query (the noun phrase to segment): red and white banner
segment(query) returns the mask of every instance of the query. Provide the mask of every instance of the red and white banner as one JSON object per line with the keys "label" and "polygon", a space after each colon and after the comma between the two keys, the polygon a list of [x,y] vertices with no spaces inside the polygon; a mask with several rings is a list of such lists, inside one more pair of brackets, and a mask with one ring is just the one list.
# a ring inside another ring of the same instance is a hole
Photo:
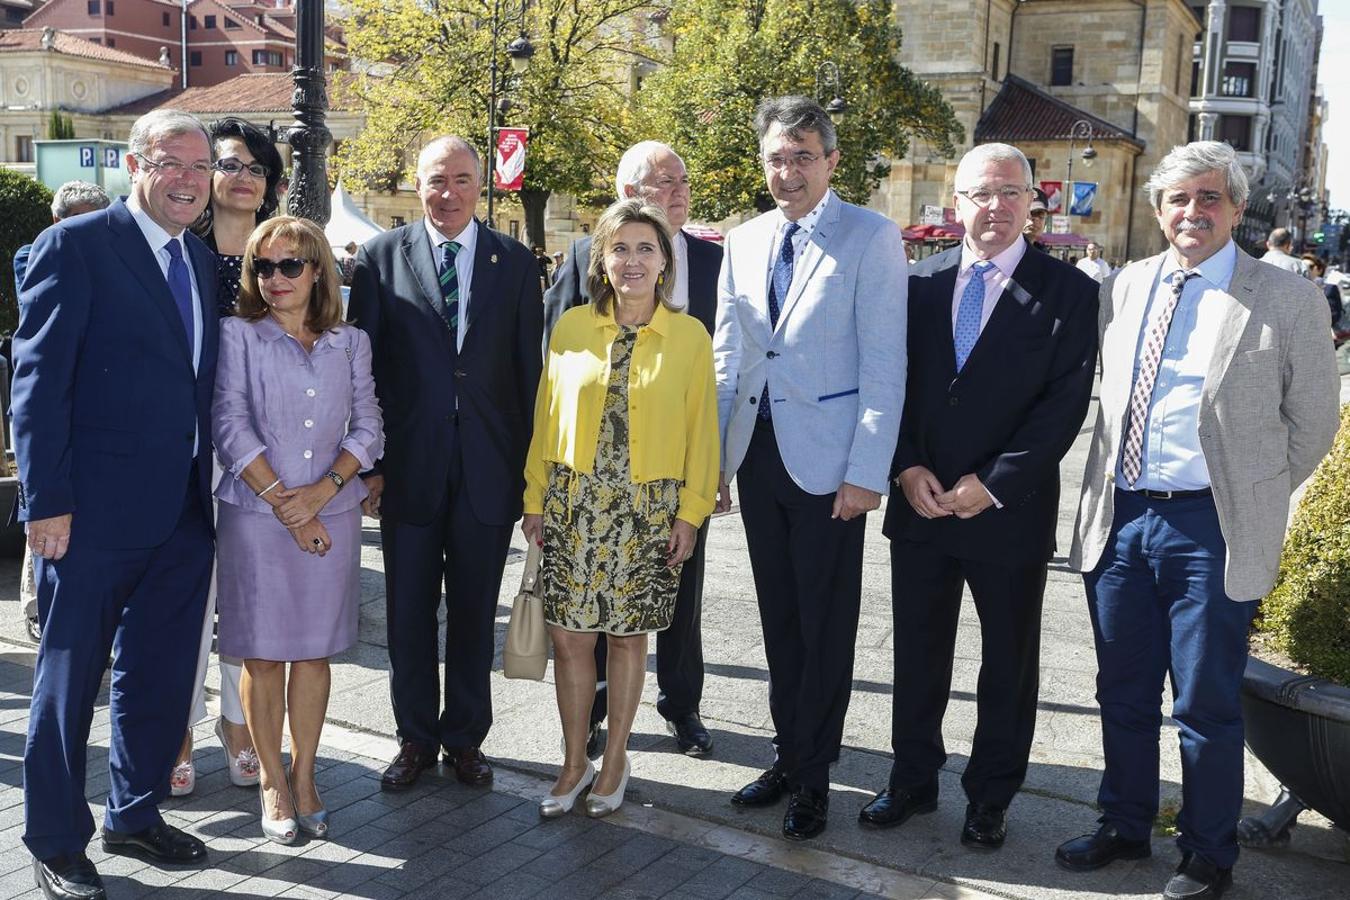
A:
{"label": "red and white banner", "polygon": [[523,182],[528,134],[528,128],[500,128],[497,132],[497,145],[495,150],[494,185],[497,190],[515,191],[521,189]]}

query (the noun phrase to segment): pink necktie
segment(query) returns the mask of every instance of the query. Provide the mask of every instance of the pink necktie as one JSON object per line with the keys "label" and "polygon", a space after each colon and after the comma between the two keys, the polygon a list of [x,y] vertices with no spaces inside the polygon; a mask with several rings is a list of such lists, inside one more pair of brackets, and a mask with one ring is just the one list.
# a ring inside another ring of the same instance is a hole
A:
{"label": "pink necktie", "polygon": [[1122,473],[1128,485],[1133,486],[1141,474],[1143,440],[1153,391],[1167,334],[1186,282],[1197,273],[1191,270],[1177,270],[1173,275],[1170,293],[1147,336],[1141,351],[1140,368],[1131,393],[1129,412],[1129,423],[1122,449]]}

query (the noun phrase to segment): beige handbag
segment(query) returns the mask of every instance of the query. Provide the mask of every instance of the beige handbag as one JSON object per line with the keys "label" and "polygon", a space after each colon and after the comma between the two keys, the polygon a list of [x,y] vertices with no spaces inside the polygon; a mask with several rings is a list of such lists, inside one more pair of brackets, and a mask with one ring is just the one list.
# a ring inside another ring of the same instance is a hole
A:
{"label": "beige handbag", "polygon": [[541,574],[542,549],[532,543],[528,549],[520,590],[515,598],[503,650],[503,673],[508,678],[540,680],[544,677],[548,659],[549,645],[543,609]]}

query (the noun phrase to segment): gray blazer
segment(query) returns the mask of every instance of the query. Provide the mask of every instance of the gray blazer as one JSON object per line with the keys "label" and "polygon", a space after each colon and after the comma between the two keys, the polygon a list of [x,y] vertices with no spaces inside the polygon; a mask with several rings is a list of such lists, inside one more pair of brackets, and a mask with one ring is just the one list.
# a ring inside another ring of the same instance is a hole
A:
{"label": "gray blazer", "polygon": [[725,238],[714,345],[724,475],[729,481],[743,460],[753,432],[758,403],[767,379],[778,448],[788,473],[803,490],[818,495],[833,493],[845,482],[885,494],[904,402],[908,271],[899,227],[880,214],[846,203],[832,193],[795,267],[793,284],[774,329],[771,324],[766,295],[777,249],[774,239],[779,213],[769,212],[731,230]]}
{"label": "gray blazer", "polygon": [[[1225,591],[1233,600],[1258,600],[1274,586],[1287,523],[1291,491],[1307,478],[1331,446],[1338,424],[1339,379],[1331,337],[1328,306],[1311,281],[1259,262],[1239,249],[1225,316],[1203,388],[1199,418],[1199,436],[1228,553],[1225,565]],[[1161,254],[1126,267],[1102,285],[1100,301],[1102,372],[1099,409],[1084,477],[1070,565],[1081,571],[1092,571],[1103,554],[1112,527],[1114,483],[1132,383],[1136,346],[1146,304],[1165,257]]]}

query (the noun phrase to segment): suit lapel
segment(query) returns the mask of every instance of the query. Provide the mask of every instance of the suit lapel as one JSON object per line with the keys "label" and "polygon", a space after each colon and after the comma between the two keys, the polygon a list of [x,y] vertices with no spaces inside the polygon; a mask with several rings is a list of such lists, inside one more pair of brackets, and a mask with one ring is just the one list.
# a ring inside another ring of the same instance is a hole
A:
{"label": "suit lapel", "polygon": [[175,302],[156,256],[157,248],[152,248],[124,202],[120,200],[108,209],[109,226],[117,236],[117,245],[125,250],[120,255],[129,269],[146,290],[147,296],[165,319],[181,350],[185,361],[191,366],[191,347]]}
{"label": "suit lapel", "polygon": [[217,343],[217,331],[219,323],[218,294],[218,276],[214,251],[191,236],[184,236],[197,284],[202,325],[202,346],[197,368],[198,376],[214,365]]}
{"label": "suit lapel", "polygon": [[[814,229],[808,239],[800,257],[795,263],[793,278],[786,303],[782,304],[775,333],[782,329],[793,308],[802,295],[815,270],[823,258],[832,237],[837,230],[842,207],[837,195],[831,194]],[[770,250],[769,270],[771,279],[778,248],[774,247]]]}
{"label": "suit lapel", "polygon": [[421,289],[424,301],[448,333],[448,327],[441,312],[443,301],[440,289],[437,260],[433,256],[430,238],[422,221],[407,226],[402,244],[402,251],[405,261]]}
{"label": "suit lapel", "polygon": [[1239,248],[1233,276],[1230,282],[1229,291],[1221,296],[1225,307],[1222,314],[1222,320],[1206,376],[1202,395],[1205,402],[1212,404],[1214,395],[1229,367],[1247,323],[1252,307],[1258,301],[1254,282],[1261,263],[1249,256]]}
{"label": "suit lapel", "polygon": [[[1019,315],[1031,307],[1042,287],[1043,259],[1035,249],[1028,246],[1012,275],[1007,282],[975,344],[959,377],[970,374],[973,366],[987,357],[997,359],[1000,346],[1006,346],[1006,339],[1012,331]],[[948,296],[949,302],[954,292],[956,270],[960,267],[958,255]],[[949,327],[946,332],[952,340],[952,354],[953,366],[955,361],[954,339]]]}
{"label": "suit lapel", "polygon": [[958,246],[949,259],[927,277],[921,278],[911,278],[910,285],[922,285],[922,302],[928,313],[934,317],[936,325],[939,359],[945,360],[950,376],[955,377],[955,357],[954,338],[951,317],[951,306],[960,260],[960,249]]}
{"label": "suit lapel", "polygon": [[1142,263],[1136,276],[1123,286],[1124,294],[1121,307],[1109,326],[1109,333],[1102,339],[1103,372],[1117,375],[1109,379],[1104,375],[1101,390],[1101,403],[1104,410],[1112,412],[1120,418],[1118,433],[1123,435],[1133,381],[1134,366],[1138,352],[1139,338],[1150,299],[1166,254],[1165,252]]}
{"label": "suit lapel", "polygon": [[461,326],[464,330],[464,348],[466,352],[475,332],[475,325],[486,320],[493,310],[493,300],[499,295],[500,268],[503,249],[495,234],[481,221],[477,224],[477,236],[467,318],[461,318]]}

